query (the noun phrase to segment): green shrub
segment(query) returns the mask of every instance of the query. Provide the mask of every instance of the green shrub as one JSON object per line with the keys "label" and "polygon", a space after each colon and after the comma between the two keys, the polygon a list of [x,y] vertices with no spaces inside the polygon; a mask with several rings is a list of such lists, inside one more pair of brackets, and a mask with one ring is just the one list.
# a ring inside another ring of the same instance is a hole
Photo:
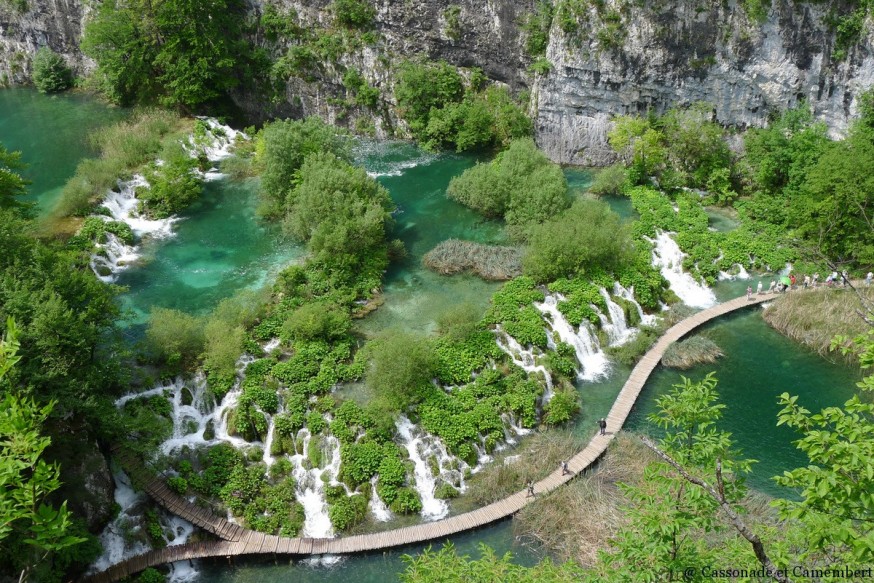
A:
{"label": "green shrub", "polygon": [[167,579],[164,574],[154,568],[150,567],[142,571],[136,579],[136,583],[165,583]]}
{"label": "green shrub", "polygon": [[600,196],[621,196],[629,186],[628,179],[628,174],[625,168],[622,164],[615,164],[597,172],[593,182],[589,190],[594,194]]}
{"label": "green shrub", "polygon": [[48,47],[41,47],[33,58],[33,83],[41,93],[53,93],[67,90],[72,84],[72,73],[61,56],[54,52]]}
{"label": "green shrub", "polygon": [[529,228],[529,248],[523,259],[524,272],[542,283],[564,277],[568,278],[583,275],[592,270],[620,270],[634,255],[633,241],[629,231],[615,212],[605,203],[586,199],[578,201],[568,210],[554,219]]}
{"label": "green shrub", "polygon": [[539,312],[530,304],[535,301],[542,302],[544,298],[544,294],[536,288],[536,284],[532,278],[523,276],[506,283],[491,299],[491,305],[484,319],[484,323],[501,325],[506,332],[512,336],[523,345],[532,345],[546,349],[547,341],[545,326]]}
{"label": "green shrub", "polygon": [[332,6],[335,18],[339,24],[351,28],[355,28],[366,29],[371,27],[376,11],[367,0],[334,0]]}
{"label": "green shrub", "polygon": [[406,61],[400,65],[396,78],[395,93],[400,115],[408,124],[413,135],[418,137],[423,135],[432,109],[440,109],[450,103],[460,102],[464,95],[464,84],[461,76],[454,67],[445,62],[421,64],[410,61]]}
{"label": "green shrub", "polygon": [[368,500],[366,496],[359,494],[350,496],[344,496],[338,500],[332,502],[329,508],[329,516],[332,524],[337,530],[342,531],[347,530],[363,521],[367,513]]}
{"label": "green shrub", "polygon": [[570,206],[566,180],[559,166],[551,162],[530,139],[512,140],[508,149],[500,154],[490,163],[476,165],[451,181],[446,193],[450,198],[487,216],[505,218],[510,225],[525,225],[544,221]]}
{"label": "green shrub", "polygon": [[156,307],[152,311],[146,332],[146,342],[150,352],[160,360],[171,366],[178,367],[192,366],[203,351],[204,341],[201,319],[176,310]]}
{"label": "green shrub", "polygon": [[575,416],[580,411],[579,396],[573,387],[557,389],[551,399],[544,408],[544,422],[550,425],[559,425],[567,422]]}
{"label": "green shrub", "polygon": [[403,411],[410,405],[420,400],[422,395],[431,385],[431,380],[434,376],[435,364],[433,355],[428,339],[408,333],[398,331],[385,335],[371,345],[371,363],[367,378],[368,385],[386,410]]}
{"label": "green shrub", "polygon": [[422,511],[422,507],[421,498],[416,490],[409,488],[401,488],[397,490],[397,495],[395,499],[389,506],[392,511],[398,514],[416,514]]}
{"label": "green shrub", "polygon": [[199,162],[190,156],[179,143],[174,143],[162,152],[163,163],[159,166],[155,164],[146,174],[146,178],[150,185],[148,188],[140,188],[137,192],[137,197],[140,201],[140,210],[150,217],[157,218],[165,218],[184,210],[200,196],[203,181],[195,172]]}
{"label": "green shrub", "polygon": [[553,7],[552,3],[546,0],[540,0],[536,3],[534,11],[527,15],[521,28],[527,33],[525,45],[528,55],[534,58],[540,57],[545,55],[549,40],[549,32],[551,27],[553,15]]}
{"label": "green shrub", "polygon": [[450,484],[444,482],[439,485],[436,489],[434,494],[435,498],[444,500],[449,499],[456,498],[460,494],[458,490]]}
{"label": "green shrub", "polygon": [[283,326],[282,337],[294,340],[313,340],[320,339],[328,341],[345,336],[351,328],[351,317],[348,310],[336,305],[329,305],[317,302],[305,304],[291,313]]}
{"label": "green shrub", "polygon": [[182,477],[171,477],[167,479],[167,484],[169,488],[178,494],[183,495],[187,492],[188,488],[188,483],[186,479]]}

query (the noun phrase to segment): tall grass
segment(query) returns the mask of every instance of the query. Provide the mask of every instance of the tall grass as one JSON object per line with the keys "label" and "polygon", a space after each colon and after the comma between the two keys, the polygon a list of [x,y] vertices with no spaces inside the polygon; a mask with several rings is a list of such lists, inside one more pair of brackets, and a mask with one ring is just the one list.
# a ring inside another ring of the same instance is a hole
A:
{"label": "tall grass", "polygon": [[661,362],[666,367],[684,370],[700,364],[709,364],[714,362],[725,354],[713,341],[706,337],[698,335],[682,341],[671,344],[665,352]]}
{"label": "tall grass", "polygon": [[550,430],[525,438],[520,447],[496,458],[494,462],[472,477],[468,483],[468,494],[478,505],[485,505],[502,499],[525,488],[528,482],[532,480],[537,481],[544,478],[559,467],[560,462],[567,460],[584,448],[590,439],[567,431]]}
{"label": "tall grass", "polygon": [[89,213],[93,206],[103,199],[108,191],[116,186],[117,180],[130,177],[138,168],[155,157],[161,150],[165,141],[182,132],[184,124],[180,117],[172,112],[156,109],[147,109],[138,112],[130,119],[97,131],[89,137],[91,144],[101,152],[99,157],[84,160],[79,164],[73,177],[68,181],[52,214],[53,219],[57,220],[71,216],[81,216]]}
{"label": "tall grass", "polygon": [[489,245],[454,239],[450,239],[440,243],[425,255],[423,262],[426,267],[443,275],[450,275],[466,271],[471,271],[484,279],[498,281],[509,280],[522,274],[521,253],[519,249],[512,247]]}
{"label": "tall grass", "polygon": [[[798,290],[790,292],[776,299],[764,311],[763,316],[766,322],[781,333],[809,347],[821,355],[829,353],[832,340],[836,335],[842,335],[852,338],[868,329],[858,311],[864,311],[860,297],[851,289],[835,289],[822,287],[812,290]],[[874,288],[861,287],[856,289],[867,302],[874,302]],[[848,362],[855,362],[855,358],[851,356],[843,357]]]}

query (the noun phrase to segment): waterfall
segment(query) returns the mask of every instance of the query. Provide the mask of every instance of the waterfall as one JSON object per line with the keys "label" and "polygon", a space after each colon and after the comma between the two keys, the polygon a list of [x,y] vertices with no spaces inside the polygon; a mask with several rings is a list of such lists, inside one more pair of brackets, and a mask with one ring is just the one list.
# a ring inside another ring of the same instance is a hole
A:
{"label": "waterfall", "polygon": [[607,374],[608,368],[608,361],[589,322],[584,321],[576,331],[557,308],[557,303],[565,298],[558,294],[549,294],[545,298],[543,303],[535,303],[535,307],[542,313],[549,316],[547,320],[551,329],[557,334],[561,340],[573,347],[578,361],[581,367],[578,371],[578,378],[589,381],[593,381]]}
{"label": "waterfall", "polygon": [[387,522],[391,520],[393,516],[390,510],[381,499],[378,495],[376,484],[378,480],[377,476],[374,476],[371,480],[371,496],[369,506],[371,513],[378,522]]}
{"label": "waterfall", "polygon": [[325,483],[323,476],[333,485],[339,485],[336,479],[340,464],[340,445],[338,440],[331,435],[325,439],[326,445],[330,450],[330,461],[325,468],[315,467],[307,469],[304,462],[307,458],[307,453],[312,436],[308,428],[299,430],[295,440],[302,439],[302,450],[289,458],[293,465],[293,475],[297,482],[297,498],[304,508],[305,519],[302,536],[317,538],[331,538],[335,535],[328,511],[328,506],[324,491]]}
{"label": "waterfall", "polygon": [[[174,538],[171,540],[165,535],[167,542],[167,546],[173,546],[185,544],[193,533],[195,529],[194,525],[183,519],[171,514],[162,513],[162,526],[164,526],[165,530],[173,533]],[[199,573],[192,565],[189,561],[178,561],[170,564],[170,571],[168,583],[187,583],[198,579]]]}
{"label": "waterfall", "polygon": [[[446,516],[449,511],[448,503],[435,497],[438,478],[454,487],[460,492],[464,492],[466,488],[464,481],[464,470],[469,468],[467,464],[450,455],[440,440],[417,427],[405,416],[401,415],[396,422],[398,435],[414,464],[414,477],[416,489],[421,497],[422,505],[421,516],[427,520],[437,520]],[[432,457],[436,458],[439,469],[438,477],[432,474],[427,460]]]}
{"label": "waterfall", "polygon": [[126,474],[118,470],[113,476],[115,484],[114,500],[120,509],[114,520],[108,524],[99,537],[103,552],[90,566],[89,573],[94,573],[102,571],[119,562],[136,555],[146,552],[149,548],[145,543],[130,536],[142,531],[141,519],[135,510],[145,499],[145,495],[134,491]]}
{"label": "waterfall", "polygon": [[553,393],[553,387],[551,375],[545,366],[536,364],[535,357],[533,349],[525,349],[511,336],[502,330],[501,326],[496,326],[496,342],[501,349],[510,356],[513,362],[529,374],[535,373],[542,374],[546,383],[546,388],[543,398],[543,402],[548,402]]}
{"label": "waterfall", "polygon": [[659,269],[661,273],[670,284],[670,289],[688,306],[698,308],[707,308],[716,304],[715,294],[706,286],[698,282],[689,274],[683,271],[682,266],[684,255],[668,232],[659,231],[654,241],[650,240],[654,244],[652,265]]}
{"label": "waterfall", "polygon": [[[146,236],[158,239],[173,237],[173,224],[179,220],[176,216],[154,221],[142,216],[138,213],[139,201],[136,196],[137,189],[151,187],[143,175],[135,174],[129,181],[117,180],[117,190],[111,190],[106,194],[102,206],[111,216],[95,215],[102,219],[119,221],[128,224],[138,240]],[[114,282],[119,272],[139,257],[138,247],[125,245],[109,233],[106,244],[97,244],[98,250],[91,258],[91,267],[95,274],[104,282]],[[183,146],[192,157],[198,157],[202,150],[209,161],[215,163],[231,155],[231,149],[237,138],[249,139],[242,132],[238,132],[209,118],[201,118],[209,129],[209,141],[204,144],[195,144],[195,136],[189,136],[188,141]],[[214,167],[206,172],[196,171],[197,175],[207,181],[220,179],[225,176]],[[160,167],[164,161],[156,160],[155,164]]]}
{"label": "waterfall", "polygon": [[607,305],[609,317],[609,323],[602,323],[602,327],[608,335],[610,346],[617,346],[623,344],[632,338],[636,333],[636,329],[628,326],[625,315],[624,309],[613,300],[610,294],[606,289],[602,287],[600,293]]}
{"label": "waterfall", "polygon": [[642,308],[634,297],[634,290],[633,286],[629,289],[624,288],[619,282],[614,282],[613,294],[633,304],[639,316],[641,325],[648,326],[655,324],[658,316],[645,314]]}

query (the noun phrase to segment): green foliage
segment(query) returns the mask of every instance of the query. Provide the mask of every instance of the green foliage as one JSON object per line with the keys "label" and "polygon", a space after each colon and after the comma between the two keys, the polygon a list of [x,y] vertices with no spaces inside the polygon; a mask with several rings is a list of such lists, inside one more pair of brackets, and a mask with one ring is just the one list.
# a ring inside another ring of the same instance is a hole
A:
{"label": "green foliage", "polygon": [[[874,455],[874,404],[856,394],[841,407],[828,407],[815,414],[798,404],[799,397],[784,393],[778,398],[782,408],[778,415],[778,425],[786,424],[803,435],[794,445],[808,457],[807,465],[775,477],[777,484],[800,491],[800,499],[781,499],[774,502],[784,519],[798,519],[803,523],[809,550],[801,554],[802,560],[816,552],[825,552],[839,562],[870,564],[874,559],[874,514],[872,500],[874,481],[871,460]],[[863,370],[871,369],[874,352],[874,336],[869,332],[850,342],[838,336],[833,345],[858,353]],[[874,376],[869,374],[857,385],[865,397],[873,390]]]}
{"label": "green foliage", "polygon": [[329,509],[329,516],[332,524],[337,530],[342,531],[347,530],[363,521],[367,514],[368,500],[366,496],[357,493],[357,495],[345,496],[331,503]]}
{"label": "green foliage", "polygon": [[161,157],[163,163],[159,166],[154,163],[146,174],[146,178],[150,186],[137,190],[137,197],[140,201],[140,209],[148,216],[156,218],[165,218],[185,209],[200,196],[203,181],[195,172],[198,165],[197,159],[191,157],[179,143],[175,143],[163,150]]}
{"label": "green foliage", "polygon": [[283,39],[289,39],[299,37],[303,32],[297,22],[297,14],[294,9],[290,9],[286,12],[280,12],[273,4],[268,4],[264,6],[263,11],[260,17],[260,25],[267,39],[273,42]]}
{"label": "green foliage", "polygon": [[410,333],[394,331],[383,336],[371,344],[371,360],[367,378],[367,385],[371,389],[383,408],[392,411],[403,411],[409,406],[419,401],[431,386],[431,380],[434,376],[435,364],[430,345],[427,339]]}
{"label": "green foliage", "polygon": [[158,2],[136,2],[123,4],[113,0],[101,4],[85,27],[82,40],[82,51],[98,62],[96,75],[103,90],[112,101],[122,104],[159,99],[163,103],[191,108],[216,100],[238,84],[245,75],[250,58],[248,46],[242,39],[243,3],[238,0],[165,0]]}
{"label": "green foliage", "polygon": [[[615,579],[623,581],[656,580],[664,574],[692,567],[696,569],[718,563],[716,550],[707,545],[707,535],[719,528],[717,502],[700,488],[691,486],[663,461],[649,463],[639,484],[621,486],[630,503],[625,512],[630,522],[620,528],[610,551],[600,553],[600,558],[608,571],[619,574]],[[728,433],[717,429],[715,424],[721,417],[723,405],[717,403],[716,379],[710,374],[696,384],[685,378],[668,393],[657,400],[658,411],[650,416],[650,420],[666,432],[660,447],[694,476],[716,485],[715,471],[721,471],[722,488],[728,504],[735,505],[745,494],[743,475],[748,473],[752,461],[740,458]]]}
{"label": "green foliage", "polygon": [[529,228],[529,248],[523,259],[523,267],[526,274],[541,282],[584,275],[594,270],[618,271],[630,261],[634,253],[633,241],[628,229],[606,203],[585,199],[577,201],[572,207],[554,219]]}
{"label": "green foliage", "polygon": [[308,303],[293,311],[283,327],[282,336],[295,340],[315,340],[320,339],[328,341],[346,336],[352,325],[351,318],[348,310],[336,305],[327,305],[323,303]]}
{"label": "green foliage", "polygon": [[398,488],[395,499],[389,506],[392,512],[399,514],[417,514],[421,512],[422,508],[421,498],[418,492],[414,488]]}
{"label": "green foliage", "polygon": [[615,164],[597,172],[589,191],[598,196],[621,196],[629,186],[628,179],[628,173],[622,164]]}
{"label": "green foliage", "polygon": [[[21,572],[21,580],[27,580],[31,571],[49,555],[84,542],[84,538],[72,534],[72,517],[64,502],[57,507],[48,504],[48,496],[60,487],[60,467],[56,464],[48,464],[41,457],[51,440],[40,433],[55,404],[38,405],[34,399],[21,396],[9,390],[2,398],[0,410],[0,541],[24,538],[31,549],[10,557],[11,567]],[[8,374],[19,361],[19,336],[14,320],[10,317],[6,323],[6,331],[0,342],[0,383],[11,389]]]}
{"label": "green foliage", "polygon": [[460,19],[461,11],[461,6],[457,4],[452,4],[444,10],[443,17],[446,22],[446,26],[445,31],[447,36],[451,39],[456,41],[461,38],[461,23]]}
{"label": "green foliage", "polygon": [[531,305],[533,301],[543,302],[544,294],[537,289],[535,281],[531,277],[523,276],[506,283],[491,299],[491,305],[484,319],[485,324],[500,325],[509,335],[513,337],[523,345],[533,345],[542,348],[547,348],[547,339],[544,324],[539,312]]}
{"label": "green foliage", "polygon": [[476,330],[463,339],[455,340],[448,337],[442,337],[434,343],[434,353],[436,360],[436,376],[443,384],[460,385],[470,381],[473,374],[483,368],[491,361],[499,359],[503,354],[495,342],[494,335],[488,330]]}
{"label": "green foliage", "polygon": [[553,396],[544,408],[545,412],[544,417],[544,422],[549,425],[559,425],[569,421],[580,411],[580,400],[579,395],[574,388],[564,388],[555,391]]}
{"label": "green foliage", "polygon": [[136,580],[137,583],[166,583],[166,577],[161,572],[154,568],[150,567],[140,573]]}
{"label": "green foliage", "polygon": [[305,158],[311,154],[322,152],[330,152],[344,160],[350,160],[351,154],[349,137],[338,129],[323,122],[314,116],[302,120],[286,120],[273,122],[267,125],[257,137],[255,166],[263,170],[260,187],[264,208],[262,212],[270,216],[278,216],[284,209],[288,195],[293,189],[295,176],[303,164]]}
{"label": "green foliage", "polygon": [[392,222],[391,215],[394,205],[386,189],[368,175],[364,169],[351,166],[330,153],[318,153],[307,157],[300,169],[296,185],[287,198],[288,209],[284,226],[295,238],[306,243],[313,260],[331,270],[354,276],[370,258],[387,263],[385,236]]}
{"label": "green foliage", "polygon": [[26,193],[26,185],[29,183],[22,177],[20,173],[26,166],[21,160],[21,152],[10,152],[0,143],[0,209],[16,208],[20,208],[24,205],[15,198]]}
{"label": "green foliage", "polygon": [[33,59],[33,83],[41,93],[53,93],[67,90],[72,84],[72,73],[62,57],[46,46],[39,49]]}
{"label": "green foliage", "polygon": [[338,24],[351,28],[367,29],[371,27],[376,11],[367,0],[334,0],[332,6],[335,17]]}
{"label": "green foliage", "polygon": [[513,140],[507,150],[501,153],[491,163],[479,164],[451,180],[446,196],[487,216],[505,218],[509,224],[518,226],[545,221],[570,206],[566,180],[559,166],[553,163],[537,149],[532,139]]}
{"label": "green foliage", "polygon": [[151,313],[146,334],[146,341],[150,352],[159,360],[172,367],[184,367],[194,365],[204,348],[204,340],[202,323],[200,319],[176,310],[166,308],[154,307]]}
{"label": "green foliage", "polygon": [[383,449],[381,445],[372,441],[361,441],[363,442],[344,443],[341,447],[341,479],[354,488],[370,480],[371,477],[377,473],[383,457]]}
{"label": "green foliage", "polygon": [[428,119],[432,109],[439,110],[449,103],[459,103],[464,95],[464,85],[462,77],[452,66],[445,62],[421,64],[410,61],[400,64],[396,79],[395,94],[400,114],[408,124],[414,136],[421,136],[428,124]]}
{"label": "green foliage", "polygon": [[186,479],[182,477],[171,477],[167,479],[167,484],[170,489],[180,495],[184,495],[188,489],[188,483]]}
{"label": "green foliage", "polygon": [[343,84],[354,96],[354,103],[359,106],[371,108],[376,107],[379,97],[379,90],[368,83],[355,68],[349,68],[343,78]]}
{"label": "green foliage", "polygon": [[492,549],[483,544],[480,547],[481,558],[474,560],[466,555],[460,556],[451,543],[445,543],[439,552],[432,551],[430,547],[418,556],[405,555],[403,558],[408,566],[400,578],[404,583],[435,583],[445,581],[509,581],[547,583],[569,583],[583,580],[583,570],[572,562],[555,566],[548,557],[533,567],[526,567],[513,563],[510,552],[499,558]]}
{"label": "green foliage", "polygon": [[553,7],[552,3],[546,0],[540,0],[536,4],[533,12],[527,15],[521,27],[526,34],[525,48],[529,56],[533,58],[541,57],[545,55],[549,40],[549,33],[552,22],[553,14]]}
{"label": "green foliage", "polygon": [[[608,286],[612,283],[609,276],[604,276],[597,272],[596,277],[592,278],[592,274],[585,278],[580,277],[572,279],[560,278],[549,284],[549,291],[561,294],[566,298],[558,303],[558,309],[573,326],[579,326],[584,320],[594,325],[600,326],[600,318],[597,311],[592,308],[592,304],[603,313],[607,313],[607,304],[600,292],[601,286]],[[589,279],[598,280],[598,284],[594,283]]]}

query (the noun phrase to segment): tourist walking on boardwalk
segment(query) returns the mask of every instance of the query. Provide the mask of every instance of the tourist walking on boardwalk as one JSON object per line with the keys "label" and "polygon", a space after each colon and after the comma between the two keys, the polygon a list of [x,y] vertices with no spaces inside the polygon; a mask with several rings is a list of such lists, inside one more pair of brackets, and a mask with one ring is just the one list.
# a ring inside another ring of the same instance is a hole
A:
{"label": "tourist walking on boardwalk", "polygon": [[841,285],[842,287],[846,286],[849,282],[848,275],[845,269],[841,273]]}
{"label": "tourist walking on boardwalk", "polygon": [[560,465],[561,466],[562,474],[563,476],[571,473],[568,467],[568,462],[566,461],[562,461]]}
{"label": "tourist walking on boardwalk", "polygon": [[803,281],[803,288],[807,290],[810,285],[811,281],[811,279],[809,275],[805,275]]}
{"label": "tourist walking on boardwalk", "polygon": [[866,286],[870,287],[872,282],[873,279],[874,281],[874,273],[873,273],[869,271],[866,276],[865,280]]}
{"label": "tourist walking on boardwalk", "polygon": [[761,281],[762,280],[760,280],[757,285],[757,295],[762,295],[763,285]]}
{"label": "tourist walking on boardwalk", "polygon": [[818,286],[818,281],[820,276],[818,272],[815,272],[812,279],[813,286],[814,288]]}
{"label": "tourist walking on boardwalk", "polygon": [[776,280],[772,280],[769,286],[768,293],[769,293],[773,294],[775,290],[776,284]]}
{"label": "tourist walking on boardwalk", "polygon": [[747,299],[750,300],[752,299],[752,288],[753,287],[749,286],[747,288]]}
{"label": "tourist walking on boardwalk", "polygon": [[533,480],[528,482],[526,498],[532,497],[536,497],[535,493],[534,492],[534,482]]}
{"label": "tourist walking on boardwalk", "polygon": [[605,435],[606,431],[607,423],[605,418],[601,418],[599,421],[600,435]]}

